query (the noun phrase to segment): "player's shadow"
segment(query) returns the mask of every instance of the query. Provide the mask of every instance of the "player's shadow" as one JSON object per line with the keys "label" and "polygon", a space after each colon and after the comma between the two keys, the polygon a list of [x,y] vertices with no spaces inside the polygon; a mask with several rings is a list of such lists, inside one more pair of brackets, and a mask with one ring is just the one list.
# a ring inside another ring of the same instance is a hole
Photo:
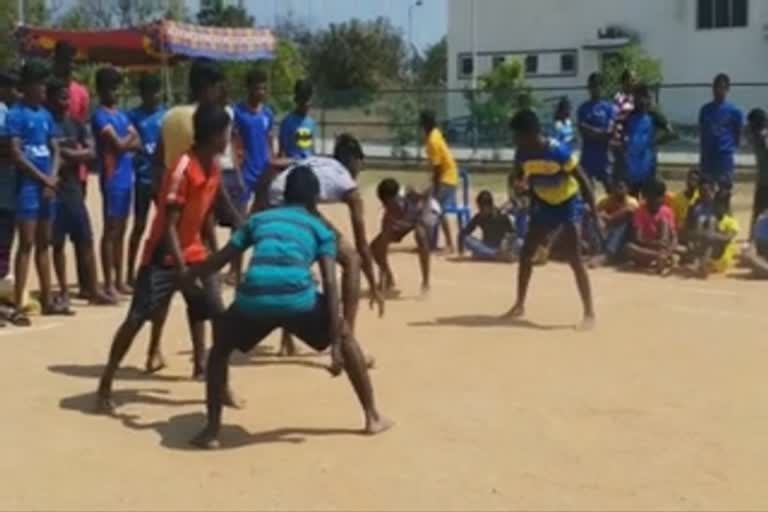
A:
{"label": "player's shadow", "polygon": [[[260,432],[249,432],[240,426],[224,424],[221,429],[219,440],[221,449],[235,449],[253,445],[278,443],[299,444],[305,442],[307,437],[344,436],[354,436],[363,434],[359,430],[347,429],[312,428],[283,428]],[[155,430],[161,438],[160,443],[163,447],[176,450],[198,450],[188,442],[205,426],[205,416],[201,413],[189,413],[172,416],[169,420],[150,423],[141,423],[135,415],[117,415],[126,427],[137,431]]]}
{"label": "player's shadow", "polygon": [[275,354],[270,354],[266,355],[262,353],[252,354],[243,354],[237,351],[232,354],[230,361],[231,366],[248,367],[281,366],[295,366],[326,371],[328,366],[312,359],[320,356],[320,354],[312,353],[304,353],[293,356],[280,357]]}
{"label": "player's shadow", "polygon": [[[139,368],[135,367],[121,367],[116,374],[115,380],[142,381],[171,382],[177,382],[189,380],[188,378],[179,376],[165,375],[156,373],[150,374]],[[47,368],[53,373],[74,377],[93,379],[97,379],[101,377],[104,369],[104,365],[52,365]]]}
{"label": "player's shadow", "polygon": [[[112,392],[112,398],[116,407],[132,404],[142,404],[155,406],[174,407],[201,405],[205,402],[201,399],[191,400],[173,399],[168,397],[171,391],[163,389],[119,389]],[[74,411],[89,415],[120,417],[114,414],[105,414],[98,407],[97,392],[90,392],[61,399],[59,405],[61,409]]]}
{"label": "player's shadow", "polygon": [[421,322],[411,322],[408,326],[415,327],[457,327],[478,328],[501,327],[515,328],[542,331],[560,331],[573,330],[577,329],[577,325],[571,324],[541,324],[527,320],[521,319],[509,319],[498,316],[482,315],[460,315],[449,317],[439,317],[433,321]]}

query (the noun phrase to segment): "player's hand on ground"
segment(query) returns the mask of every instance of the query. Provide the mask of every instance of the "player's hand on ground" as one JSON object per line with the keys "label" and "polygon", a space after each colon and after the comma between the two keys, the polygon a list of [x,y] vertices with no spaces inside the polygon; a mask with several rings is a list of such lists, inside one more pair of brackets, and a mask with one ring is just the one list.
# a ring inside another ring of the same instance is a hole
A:
{"label": "player's hand on ground", "polygon": [[372,309],[377,308],[379,317],[383,317],[385,313],[385,300],[383,296],[381,291],[377,288],[370,289],[370,308]]}

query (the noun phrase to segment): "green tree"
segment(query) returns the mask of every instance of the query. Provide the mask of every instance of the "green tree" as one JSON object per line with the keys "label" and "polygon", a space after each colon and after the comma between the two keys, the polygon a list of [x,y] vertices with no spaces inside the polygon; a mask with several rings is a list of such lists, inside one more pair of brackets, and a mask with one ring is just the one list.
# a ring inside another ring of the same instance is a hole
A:
{"label": "green tree", "polygon": [[432,88],[441,88],[445,86],[447,81],[447,69],[448,55],[447,38],[443,37],[440,41],[430,46],[426,51],[423,57],[418,56],[414,66],[416,71],[416,79],[419,86]]}
{"label": "green tree", "polygon": [[[18,3],[15,1],[7,0],[2,3],[2,8],[0,8],[0,39],[7,43],[14,40],[14,33],[19,19],[18,12]],[[26,0],[24,4],[25,8],[24,16],[25,24],[30,25],[43,26],[47,24],[51,14],[48,3],[44,0]],[[5,44],[0,46],[0,66],[7,68],[12,67],[18,64],[18,55],[15,44]],[[59,3],[52,3],[55,8]]]}
{"label": "green tree", "polygon": [[254,20],[243,7],[230,5],[224,6],[223,0],[210,0],[207,2],[203,2],[200,10],[197,15],[198,24],[205,26],[240,28],[251,27],[254,25]]}
{"label": "green tree", "polygon": [[359,104],[368,101],[373,94],[382,87],[401,84],[406,66],[406,47],[401,33],[387,19],[379,18],[373,21],[363,21],[356,19],[339,24],[331,24],[327,29],[316,34],[307,52],[308,68],[312,79],[325,99],[336,104]]}
{"label": "green tree", "polygon": [[612,96],[621,89],[621,75],[627,69],[631,70],[636,74],[638,81],[653,87],[660,85],[663,79],[661,60],[649,55],[639,43],[634,42],[603,60],[604,92],[607,96]]}

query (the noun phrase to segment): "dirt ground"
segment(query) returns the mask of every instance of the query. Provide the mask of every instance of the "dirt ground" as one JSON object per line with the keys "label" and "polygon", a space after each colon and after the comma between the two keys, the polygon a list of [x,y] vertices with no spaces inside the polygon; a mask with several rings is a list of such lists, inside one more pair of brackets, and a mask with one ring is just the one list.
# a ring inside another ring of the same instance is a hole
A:
{"label": "dirt ground", "polygon": [[[375,439],[357,435],[363,421],[350,386],[344,379],[333,380],[323,369],[324,357],[275,358],[268,352],[235,358],[232,374],[234,386],[249,403],[243,411],[226,411],[221,451],[193,452],[185,443],[203,425],[203,385],[190,381],[189,347],[182,305],[176,302],[163,342],[170,368],[151,378],[141,374],[148,333],[141,334],[114,386],[119,405],[117,418],[93,415],[94,392],[112,335],[126,308],[80,308],[74,319],[37,319],[30,329],[6,328],[0,331],[3,455],[0,459],[0,508],[6,510],[563,510],[768,509],[768,393],[765,382],[768,318],[765,313],[766,284],[733,277],[697,282],[674,277],[664,279],[599,270],[592,273],[599,319],[594,332],[575,333],[580,307],[569,269],[555,264],[535,270],[527,324],[509,325],[496,320],[514,301],[515,266],[453,262],[441,257],[434,262],[434,289],[428,300],[418,301],[418,269],[414,253],[400,252],[393,257],[404,299],[390,302],[384,320],[362,308],[358,337],[379,363],[372,376],[380,409],[398,423],[393,430]],[[371,228],[377,224],[377,208],[370,203]]]}

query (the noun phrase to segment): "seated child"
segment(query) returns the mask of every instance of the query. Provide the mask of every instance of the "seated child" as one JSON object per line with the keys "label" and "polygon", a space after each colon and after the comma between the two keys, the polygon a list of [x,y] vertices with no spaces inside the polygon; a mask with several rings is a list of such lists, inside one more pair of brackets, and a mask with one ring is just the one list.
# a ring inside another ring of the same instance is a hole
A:
{"label": "seated child", "polygon": [[623,256],[625,245],[630,241],[634,216],[640,205],[636,198],[629,195],[629,187],[625,180],[620,179],[615,182],[612,193],[597,203],[597,211],[601,229],[604,235],[603,240],[603,255],[597,259],[610,263],[618,263]]}
{"label": "seated child", "polygon": [[701,180],[701,174],[697,168],[692,168],[688,173],[686,181],[686,185],[685,189],[669,196],[668,206],[672,208],[678,228],[678,235],[680,243],[686,243],[686,232],[688,213],[691,209],[699,200],[699,188]]}
{"label": "seated child", "polygon": [[674,251],[676,247],[676,228],[673,211],[664,202],[667,187],[663,181],[655,179],[646,184],[643,191],[645,200],[635,212],[633,221],[634,233],[632,241],[626,245],[626,256],[630,263],[638,267],[655,270],[662,275],[666,275],[672,268],[674,264]]}
{"label": "seated child", "polygon": [[[516,254],[510,242],[514,234],[514,229],[510,218],[495,207],[492,193],[484,189],[477,197],[476,201],[478,212],[464,228],[459,237],[463,242],[460,247],[468,249],[474,259],[489,261],[511,261],[515,259]],[[482,233],[482,240],[471,235],[479,228]]]}
{"label": "seated child", "polygon": [[682,228],[684,242],[689,256],[693,253],[693,239],[699,226],[706,224],[714,220],[714,206],[716,191],[716,186],[715,182],[708,178],[701,178],[698,189],[698,199],[689,209],[686,216],[684,228]]}
{"label": "seated child", "polygon": [[768,279],[768,208],[758,216],[753,228],[753,241],[746,249],[742,255],[742,261],[747,268],[751,269],[755,277],[762,279]]}
{"label": "seated child", "polygon": [[730,193],[725,188],[716,194],[713,204],[713,214],[709,215],[705,208],[693,209],[695,226],[689,233],[689,239],[696,272],[699,277],[706,278],[712,273],[725,273],[733,266],[737,252],[735,240],[739,230],[739,224],[729,211]]}
{"label": "seated child", "polygon": [[426,293],[430,287],[430,241],[433,229],[439,221],[441,211],[439,205],[427,194],[420,194],[410,188],[404,190],[396,180],[388,178],[380,182],[377,188],[377,195],[385,210],[380,234],[371,242],[371,249],[374,260],[381,272],[379,289],[388,294],[397,294],[394,275],[389,263],[388,254],[390,244],[401,242],[409,233],[414,232],[418,251],[422,279],[421,292]]}
{"label": "seated child", "polygon": [[500,210],[509,217],[510,221],[514,227],[515,237],[514,246],[519,251],[527,234],[530,212],[530,198],[527,184],[524,178],[519,178],[513,173],[508,176],[508,201],[500,207]]}

